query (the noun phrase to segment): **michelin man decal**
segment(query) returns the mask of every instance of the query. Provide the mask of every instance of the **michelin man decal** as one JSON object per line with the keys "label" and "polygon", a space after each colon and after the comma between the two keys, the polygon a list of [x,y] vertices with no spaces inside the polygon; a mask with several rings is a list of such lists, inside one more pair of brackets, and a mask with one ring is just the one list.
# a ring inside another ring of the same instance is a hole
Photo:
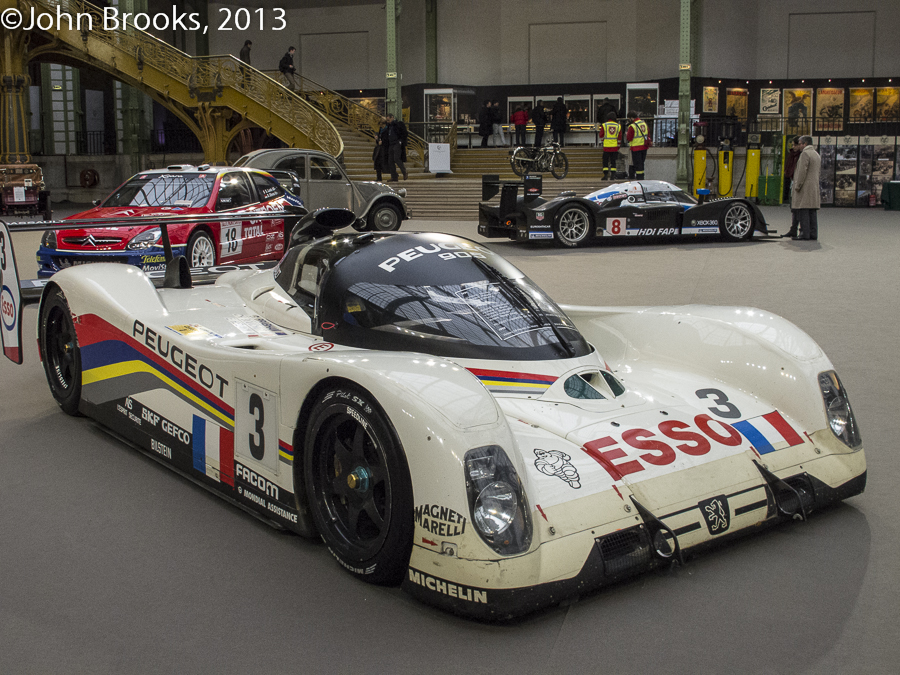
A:
{"label": "michelin man decal", "polygon": [[564,452],[553,450],[534,449],[534,453],[537,458],[534,463],[536,468],[541,472],[549,476],[555,476],[568,483],[572,488],[577,489],[581,488],[580,477],[577,470],[570,462],[571,457]]}

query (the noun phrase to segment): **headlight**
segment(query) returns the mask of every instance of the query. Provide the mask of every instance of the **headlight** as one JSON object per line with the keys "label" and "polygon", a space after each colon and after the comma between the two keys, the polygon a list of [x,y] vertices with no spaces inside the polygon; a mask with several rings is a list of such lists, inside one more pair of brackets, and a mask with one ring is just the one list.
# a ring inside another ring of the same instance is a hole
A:
{"label": "headlight", "polygon": [[502,555],[512,555],[524,552],[529,548],[532,536],[532,526],[526,498],[514,467],[500,446],[486,446],[470,450],[465,457],[465,477],[471,515],[476,531],[491,548]]}
{"label": "headlight", "polygon": [[55,230],[46,230],[43,234],[41,240],[41,245],[46,248],[53,249],[57,249],[57,238]]}
{"label": "headlight", "polygon": [[131,240],[127,246],[127,249],[131,250],[146,249],[155,246],[161,237],[161,230],[157,227],[138,234]]}
{"label": "headlight", "polygon": [[848,395],[835,371],[828,371],[819,374],[819,385],[822,393],[829,426],[834,434],[850,448],[858,448],[861,444],[861,439],[859,429],[850,405]]}

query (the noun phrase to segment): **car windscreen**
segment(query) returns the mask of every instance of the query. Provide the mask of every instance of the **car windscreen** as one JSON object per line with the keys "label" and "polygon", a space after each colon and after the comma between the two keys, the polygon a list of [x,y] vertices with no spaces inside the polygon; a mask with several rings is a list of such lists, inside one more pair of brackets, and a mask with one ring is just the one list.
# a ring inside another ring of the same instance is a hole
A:
{"label": "car windscreen", "polygon": [[326,339],[337,344],[378,350],[411,351],[441,356],[477,359],[538,360],[582,356],[592,350],[563,311],[531,281],[508,263],[485,248],[474,244],[467,250],[457,248],[441,249],[455,244],[436,241],[401,252],[400,260],[408,269],[393,268],[392,273],[384,274],[395,256],[391,256],[376,272],[350,255],[338,261],[322,280],[317,323]]}
{"label": "car windscreen", "polygon": [[163,174],[140,174],[131,179],[110,196],[101,206],[106,207],[137,206],[148,207],[171,207],[194,208],[204,206],[209,200],[216,178],[216,173],[167,173]]}

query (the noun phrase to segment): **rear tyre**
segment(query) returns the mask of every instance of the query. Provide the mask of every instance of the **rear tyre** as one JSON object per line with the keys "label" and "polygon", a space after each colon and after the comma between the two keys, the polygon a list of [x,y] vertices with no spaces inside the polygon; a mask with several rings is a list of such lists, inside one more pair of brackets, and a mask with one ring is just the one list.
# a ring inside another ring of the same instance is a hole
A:
{"label": "rear tyre", "polygon": [[77,416],[81,396],[82,382],[81,378],[82,370],[79,347],[70,309],[64,294],[57,287],[49,296],[41,308],[39,323],[40,351],[45,372],[52,395],[64,412],[69,415]]}
{"label": "rear tyre", "polygon": [[369,393],[350,385],[334,387],[323,392],[311,411],[305,436],[303,461],[305,490],[314,522],[328,548],[342,566],[355,576],[369,583],[394,584],[400,581],[407,567],[412,547],[413,524],[413,506],[411,482],[403,449],[386,415]]}
{"label": "rear tyre", "polygon": [[368,229],[372,231],[394,231],[399,230],[401,221],[400,213],[397,207],[389,203],[383,203],[375,206],[369,214],[367,218]]}
{"label": "rear tyre", "polygon": [[577,204],[572,204],[562,208],[556,217],[554,232],[557,243],[562,247],[573,248],[585,245],[592,237],[593,226],[590,215],[585,208]]}
{"label": "rear tyre", "polygon": [[550,169],[552,175],[557,179],[561,179],[565,178],[568,172],[568,161],[566,155],[562,153],[557,153],[552,157]]}
{"label": "rear tyre", "polygon": [[720,232],[724,238],[730,241],[742,241],[748,239],[753,229],[753,215],[749,206],[742,202],[735,202],[728,207],[724,214],[720,223]]}
{"label": "rear tyre", "polygon": [[216,256],[214,243],[209,235],[205,232],[201,230],[197,230],[190,236],[186,249],[186,257],[190,267],[210,267],[216,265]]}
{"label": "rear tyre", "polygon": [[524,176],[533,162],[529,161],[531,158],[527,148],[521,147],[516,149],[510,159],[511,168],[517,176]]}

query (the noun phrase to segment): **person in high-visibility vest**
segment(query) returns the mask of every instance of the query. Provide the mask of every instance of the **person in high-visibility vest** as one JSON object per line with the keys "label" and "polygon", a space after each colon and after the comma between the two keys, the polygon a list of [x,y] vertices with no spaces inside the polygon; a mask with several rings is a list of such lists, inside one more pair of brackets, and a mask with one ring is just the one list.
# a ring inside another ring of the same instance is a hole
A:
{"label": "person in high-visibility vest", "polygon": [[626,133],[626,139],[631,151],[632,161],[635,171],[635,178],[639,180],[644,179],[644,167],[647,151],[651,144],[648,127],[635,111],[629,111],[627,116],[630,121]]}
{"label": "person in high-visibility vest", "polygon": [[616,166],[622,131],[622,127],[616,120],[616,114],[613,112],[609,112],[599,130],[599,135],[602,140],[603,154],[603,180],[609,180],[611,170],[613,179],[616,173]]}

